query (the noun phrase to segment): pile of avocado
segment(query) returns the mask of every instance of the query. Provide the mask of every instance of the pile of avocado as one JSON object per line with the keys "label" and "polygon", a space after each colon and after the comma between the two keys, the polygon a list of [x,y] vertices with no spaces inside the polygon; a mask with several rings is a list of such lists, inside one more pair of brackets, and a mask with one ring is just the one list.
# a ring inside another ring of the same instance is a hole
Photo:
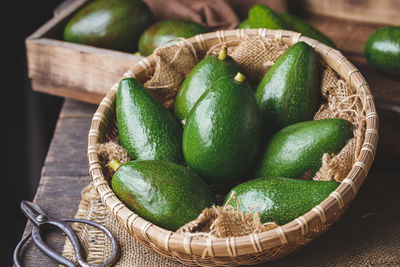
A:
{"label": "pile of avocado", "polygon": [[[90,45],[97,47],[112,49],[127,52],[134,52],[139,51],[140,55],[145,56],[151,55],[155,49],[161,45],[172,45],[178,37],[189,38],[193,36],[207,32],[208,30],[200,24],[190,21],[173,19],[154,22],[151,11],[143,1],[139,0],[95,0],[77,12],[68,22],[64,30],[63,36],[65,41]],[[257,28],[286,29],[300,32],[305,35],[320,41],[330,46],[335,47],[334,43],[322,33],[304,21],[292,15],[283,13],[278,14],[266,6],[258,4],[252,7],[249,12],[249,18],[240,24],[238,28]]]}
{"label": "pile of avocado", "polygon": [[193,220],[205,209],[217,204],[215,198],[215,188],[220,188],[228,198],[234,190],[242,212],[259,212],[262,222],[286,223],[308,211],[327,197],[339,184],[334,181],[315,181],[311,179],[321,166],[323,153],[337,154],[353,136],[353,124],[341,118],[314,121],[313,117],[321,104],[319,68],[314,50],[303,41],[291,46],[266,73],[255,89],[251,87],[238,64],[228,54],[226,46],[222,46],[218,54],[207,56],[194,67],[184,80],[177,95],[173,114],[154,99],[138,81],[133,78],[124,79],[120,82],[116,99],[116,116],[120,143],[133,160],[122,165],[114,159],[109,165],[116,171],[111,182],[115,194],[133,211],[145,219],[157,225],[173,231]]}
{"label": "pile of avocado", "polygon": [[188,38],[208,31],[200,24],[191,21],[179,20],[165,20],[154,23],[151,11],[147,5],[142,0],[95,0],[77,12],[68,22],[64,30],[63,37],[65,41],[89,45],[97,47],[104,48],[133,53],[139,50],[140,55],[147,56],[153,53],[154,49],[162,44],[171,45],[175,42],[167,42],[179,37]]}

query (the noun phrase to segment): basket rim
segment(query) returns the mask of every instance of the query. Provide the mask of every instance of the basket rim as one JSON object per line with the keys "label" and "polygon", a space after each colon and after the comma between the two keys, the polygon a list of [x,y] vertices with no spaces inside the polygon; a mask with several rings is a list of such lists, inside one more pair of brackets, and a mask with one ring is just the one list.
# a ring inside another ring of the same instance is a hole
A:
{"label": "basket rim", "polygon": [[[88,137],[89,174],[103,203],[112,214],[132,235],[161,254],[180,258],[193,255],[201,257],[233,257],[258,253],[287,244],[300,236],[304,236],[312,229],[326,224],[333,220],[338,213],[342,214],[354,198],[358,190],[365,179],[373,162],[378,140],[378,128],[379,120],[370,88],[358,69],[337,50],[311,38],[303,36],[297,32],[282,30],[263,29],[243,29],[220,31],[197,35],[187,40],[193,45],[196,50],[205,50],[220,42],[243,40],[247,36],[260,36],[268,39],[279,40],[290,45],[300,41],[304,41],[314,48],[331,68],[354,87],[357,91],[363,91],[365,95],[366,113],[366,128],[364,141],[357,159],[346,177],[335,190],[324,201],[302,216],[277,228],[260,233],[237,237],[223,238],[214,238],[202,236],[191,236],[175,233],[157,226],[147,221],[126,207],[116,196],[105,179],[95,147],[102,140],[101,131],[108,123],[106,113],[112,111],[119,82],[115,83],[101,102],[93,117]],[[141,60],[120,78],[139,77],[145,73],[147,69],[155,65],[155,59],[153,55]]]}

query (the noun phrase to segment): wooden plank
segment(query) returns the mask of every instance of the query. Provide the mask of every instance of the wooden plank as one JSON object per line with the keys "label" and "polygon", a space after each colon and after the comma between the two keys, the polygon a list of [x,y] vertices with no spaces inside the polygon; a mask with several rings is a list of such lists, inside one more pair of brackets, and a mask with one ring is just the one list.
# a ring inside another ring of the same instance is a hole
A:
{"label": "wooden plank", "polygon": [[56,95],[78,99],[94,103],[98,103],[102,96],[106,94],[111,87],[124,73],[142,58],[126,53],[88,46],[44,38],[40,38],[26,41],[28,64],[28,75],[34,81],[33,86],[35,90],[46,92],[52,91]]}
{"label": "wooden plank", "polygon": [[98,106],[96,105],[86,104],[79,101],[77,101],[66,99],[63,105],[59,115],[60,118],[78,118],[82,117],[87,118],[92,118],[92,117]]}
{"label": "wooden plank", "polygon": [[288,0],[289,10],[296,12],[297,11],[304,12],[350,20],[372,23],[376,23],[394,25],[400,25],[400,1],[396,0],[365,0],[361,1],[357,0],[334,0],[336,1],[328,0]]}
{"label": "wooden plank", "polygon": [[31,85],[33,90],[38,92],[45,93],[61,97],[82,101],[89,103],[95,104],[99,104],[104,97],[106,93],[91,93],[80,88],[73,87],[69,87],[62,85],[55,85],[48,81],[42,81],[31,79]]}
{"label": "wooden plank", "polygon": [[91,116],[86,117],[66,117],[60,118],[57,124],[56,130],[47,155],[45,165],[42,170],[42,175],[46,176],[57,175],[80,176],[88,174],[88,164],[86,151],[87,147],[87,137],[91,122]]}

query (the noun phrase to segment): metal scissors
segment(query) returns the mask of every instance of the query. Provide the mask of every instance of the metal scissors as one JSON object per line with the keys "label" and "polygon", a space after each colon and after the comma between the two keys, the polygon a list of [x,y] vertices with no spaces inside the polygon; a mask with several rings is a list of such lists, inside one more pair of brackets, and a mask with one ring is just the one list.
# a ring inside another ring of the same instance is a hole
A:
{"label": "metal scissors", "polygon": [[[32,239],[35,245],[50,258],[60,264],[70,267],[74,267],[78,266],[85,267],[104,267],[112,265],[117,259],[120,252],[120,248],[116,240],[110,231],[100,224],[91,221],[79,219],[68,219],[62,220],[51,218],[37,205],[31,202],[25,200],[21,202],[21,209],[24,214],[33,224],[32,232],[23,237],[14,250],[13,259],[15,266],[18,267],[22,266],[19,260],[22,248],[28,239],[32,236]],[[82,248],[76,235],[70,226],[65,222],[71,222],[84,223],[98,228],[104,232],[110,240],[112,245],[112,254],[103,264],[97,265],[90,265],[84,260]],[[64,232],[70,240],[74,249],[77,262],[78,265],[62,256],[52,249],[44,242],[42,234],[50,226],[54,226]]]}

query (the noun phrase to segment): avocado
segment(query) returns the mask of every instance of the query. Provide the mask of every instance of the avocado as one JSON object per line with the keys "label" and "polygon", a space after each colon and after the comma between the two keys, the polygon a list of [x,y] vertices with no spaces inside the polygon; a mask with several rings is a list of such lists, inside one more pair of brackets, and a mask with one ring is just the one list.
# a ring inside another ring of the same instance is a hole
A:
{"label": "avocado", "polygon": [[95,0],[84,7],[75,15],[71,19],[66,26],[63,33],[65,41],[90,45],[97,47],[105,48],[127,52],[133,52],[137,50],[137,44],[141,33],[150,25],[152,17],[151,11],[145,3],[140,0]]}
{"label": "avocado", "polygon": [[184,127],[183,140],[183,151],[185,160],[189,167],[198,173],[209,183],[219,184],[233,182],[242,175],[243,175],[255,158],[261,135],[261,121],[259,109],[252,90],[242,74],[238,73],[235,78],[228,76],[223,77],[214,82],[210,87],[200,98],[191,111]]}
{"label": "avocado", "polygon": [[248,18],[251,28],[257,28],[280,29],[286,29],[286,25],[284,23],[280,18],[273,10],[266,6],[261,4],[256,4],[250,8]]}
{"label": "avocado", "polygon": [[377,30],[370,35],[366,43],[365,48],[365,56],[369,64],[379,70],[385,73],[394,77],[400,78],[400,26],[390,26],[388,27],[384,27]]}
{"label": "avocado", "polygon": [[[207,32],[207,30],[201,25],[197,23],[191,21],[175,20],[164,20],[153,24],[144,31],[141,36],[139,40],[139,51],[142,56],[148,56],[152,54],[154,50],[162,44],[168,41],[175,39],[179,37],[185,38],[189,38],[194,36],[200,34]],[[171,45],[179,41],[171,42],[167,45]]]}
{"label": "avocado", "polygon": [[154,160],[146,160],[142,161],[130,161],[121,166],[113,167],[117,170],[112,179],[112,189],[121,201],[125,203],[127,207],[145,219],[159,226],[167,229],[173,231],[198,217],[203,209],[210,207],[215,203],[215,199],[212,193],[202,178],[188,168],[174,163]]}
{"label": "avocado", "polygon": [[177,94],[175,102],[175,115],[181,120],[185,120],[188,116],[192,108],[200,97],[210,86],[213,82],[222,77],[227,76],[235,77],[233,76],[241,70],[238,65],[231,57],[227,55],[227,49],[224,45],[219,52],[219,55],[210,55],[198,63],[187,76],[183,82]]}
{"label": "avocado", "polygon": [[321,42],[331,47],[335,48],[335,45],[331,39],[330,39],[325,35],[317,29],[309,24],[303,20],[293,15],[284,13],[278,13],[279,18],[283,21],[287,28],[287,29],[298,32],[305,36],[312,38]]}
{"label": "avocado", "polygon": [[238,28],[241,29],[250,29],[252,28],[250,23],[249,19],[247,19],[243,21],[239,24]]}
{"label": "avocado", "polygon": [[302,121],[311,120],[319,107],[320,94],[319,83],[319,75],[316,56],[312,47],[303,42],[298,42],[292,46],[280,56],[273,66],[267,72],[258,86],[255,93],[257,101],[260,106],[263,118],[264,125],[273,131],[279,130],[288,125]]}
{"label": "avocado", "polygon": [[[226,198],[225,202],[227,202],[233,190],[239,204],[239,210],[243,212],[259,212],[261,223],[274,222],[281,225],[291,221],[300,216],[305,214],[328,197],[330,193],[336,189],[339,183],[334,181],[324,181],[300,180],[278,177],[268,177],[264,178],[260,178],[248,181],[233,188]],[[229,205],[236,206],[236,202],[231,200]]]}
{"label": "avocado", "polygon": [[291,30],[297,32],[298,32],[305,36],[312,38],[321,42],[327,45],[335,48],[334,42],[317,29],[303,20],[293,15],[285,13],[276,13],[271,10],[267,6],[259,4],[252,12],[249,12],[249,18],[245,20],[239,25],[238,29],[254,29],[258,28],[281,29]]}
{"label": "avocado", "polygon": [[349,121],[342,119],[336,118],[334,119],[316,120],[297,123],[289,126],[276,133],[270,140],[264,151],[260,161],[255,170],[255,178],[271,176],[292,178],[307,179],[312,178],[322,165],[322,157],[324,153],[339,153],[342,148],[346,145],[347,141],[353,137],[353,125]]}
{"label": "avocado", "polygon": [[179,163],[183,162],[182,145],[182,129],[172,114],[167,110],[149,94],[143,86],[133,78],[122,79],[119,85],[116,100],[116,114],[120,143],[123,148],[126,149],[129,155],[132,159],[145,160],[161,160]]}

